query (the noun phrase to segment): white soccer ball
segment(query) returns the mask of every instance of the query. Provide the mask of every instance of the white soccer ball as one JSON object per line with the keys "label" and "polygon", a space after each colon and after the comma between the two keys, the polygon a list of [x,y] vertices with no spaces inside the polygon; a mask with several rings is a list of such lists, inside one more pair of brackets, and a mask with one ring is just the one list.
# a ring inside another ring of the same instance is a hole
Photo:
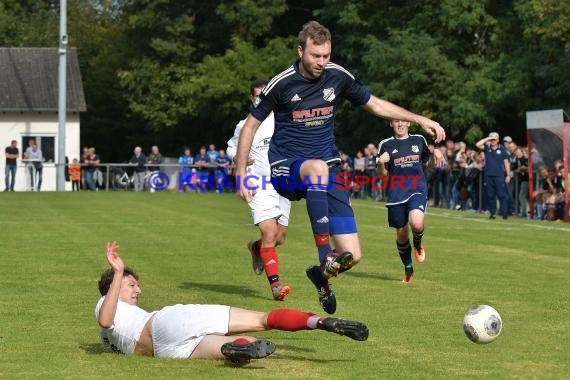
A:
{"label": "white soccer ball", "polygon": [[500,334],[502,329],[502,320],[500,314],[493,307],[486,305],[478,305],[469,309],[465,314],[463,321],[463,325],[464,331],[468,338],[472,341],[479,344],[485,344],[493,342]]}

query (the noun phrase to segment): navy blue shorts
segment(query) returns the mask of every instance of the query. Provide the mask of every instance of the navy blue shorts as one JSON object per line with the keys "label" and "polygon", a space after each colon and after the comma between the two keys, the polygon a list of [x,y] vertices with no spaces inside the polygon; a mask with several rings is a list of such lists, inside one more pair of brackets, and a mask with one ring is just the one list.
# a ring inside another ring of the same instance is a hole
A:
{"label": "navy blue shorts", "polygon": [[414,195],[405,202],[400,204],[387,206],[388,208],[388,223],[390,227],[399,228],[405,227],[408,221],[409,212],[413,210],[419,210],[425,213],[427,206],[427,199],[426,194],[420,193]]}
{"label": "navy blue shorts", "polygon": [[[357,229],[353,211],[350,203],[349,192],[350,187],[347,182],[343,177],[340,165],[329,167],[329,176],[327,189],[327,193],[329,213],[329,230],[331,235],[356,233]],[[300,168],[303,162],[308,159],[302,158],[291,158],[273,165],[271,169],[272,181],[274,187],[280,195],[291,201],[297,201],[306,197],[306,188],[309,183],[308,179],[303,180],[300,175]]]}

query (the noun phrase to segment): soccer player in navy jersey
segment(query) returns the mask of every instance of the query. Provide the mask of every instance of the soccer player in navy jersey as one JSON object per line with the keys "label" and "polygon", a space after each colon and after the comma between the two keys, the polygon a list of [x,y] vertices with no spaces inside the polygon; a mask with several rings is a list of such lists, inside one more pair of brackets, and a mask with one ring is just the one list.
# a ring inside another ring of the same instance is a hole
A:
{"label": "soccer player in navy jersey", "polygon": [[[304,25],[299,35],[299,44],[297,48],[299,60],[271,80],[254,104],[241,132],[236,159],[236,175],[240,182],[239,195],[245,202],[250,202],[256,190],[244,185],[247,160],[254,134],[263,120],[273,111],[275,118],[275,131],[270,144],[268,156],[271,167],[272,181],[281,195],[293,201],[306,197],[306,205],[321,265],[309,267],[306,273],[319,292],[319,301],[327,313],[334,313],[336,309],[336,299],[327,280],[361,261],[361,250],[354,216],[349,200],[349,195],[344,183],[340,183],[341,161],[334,135],[334,112],[341,99],[345,98],[380,117],[407,120],[418,124],[438,142],[445,138],[445,130],[436,122],[411,112],[372,95],[369,89],[360,84],[349,71],[330,61],[331,51],[331,35],[328,29],[314,20]],[[328,236],[334,236],[335,250],[330,245]]]}
{"label": "soccer player in navy jersey", "polygon": [[[381,141],[378,148],[378,165],[379,173],[383,174],[387,170],[389,177],[386,189],[387,193],[388,223],[390,227],[396,228],[397,239],[396,243],[397,249],[404,267],[403,283],[412,283],[414,271],[412,261],[408,224],[410,225],[412,232],[416,261],[422,264],[425,260],[425,252],[422,242],[422,238],[424,234],[424,215],[427,205],[428,190],[423,167],[430,157],[430,152],[425,138],[421,135],[409,135],[410,122],[401,120],[391,120],[390,124],[394,131],[394,136]],[[434,149],[434,159],[436,166],[444,166],[445,158],[439,149]]]}

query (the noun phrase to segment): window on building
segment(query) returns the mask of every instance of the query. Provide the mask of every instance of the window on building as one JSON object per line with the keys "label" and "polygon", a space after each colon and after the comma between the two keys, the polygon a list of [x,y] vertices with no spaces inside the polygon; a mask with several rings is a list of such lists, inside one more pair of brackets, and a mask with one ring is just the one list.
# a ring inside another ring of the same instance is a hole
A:
{"label": "window on building", "polygon": [[25,152],[29,145],[29,140],[35,140],[38,145],[38,147],[42,152],[44,158],[44,162],[55,162],[55,136],[44,136],[38,135],[36,136],[28,135],[26,136],[22,136],[22,145],[21,143],[22,150],[21,154],[23,159]]}

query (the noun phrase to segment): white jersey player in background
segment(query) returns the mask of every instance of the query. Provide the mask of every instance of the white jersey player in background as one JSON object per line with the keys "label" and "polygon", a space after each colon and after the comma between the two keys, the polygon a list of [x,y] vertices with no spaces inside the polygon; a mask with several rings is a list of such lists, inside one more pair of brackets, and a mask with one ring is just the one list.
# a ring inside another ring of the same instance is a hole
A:
{"label": "white jersey player in background", "polygon": [[[248,185],[252,190],[254,196],[248,204],[252,213],[253,223],[258,226],[261,233],[261,239],[249,241],[248,248],[251,253],[254,272],[259,275],[265,270],[275,300],[281,301],[288,295],[291,290],[289,286],[281,284],[279,280],[278,255],[276,247],[284,243],[287,231],[291,206],[290,201],[278,194],[271,183],[270,165],[268,159],[268,152],[269,144],[274,132],[274,115],[271,113],[260,126],[255,133],[250,151],[247,169]],[[236,154],[240,133],[245,122],[245,118],[237,124],[232,138],[228,141],[227,154],[232,161]],[[265,80],[257,80],[251,83],[251,97],[254,102],[268,82]],[[237,183],[242,183],[241,178]]]}

